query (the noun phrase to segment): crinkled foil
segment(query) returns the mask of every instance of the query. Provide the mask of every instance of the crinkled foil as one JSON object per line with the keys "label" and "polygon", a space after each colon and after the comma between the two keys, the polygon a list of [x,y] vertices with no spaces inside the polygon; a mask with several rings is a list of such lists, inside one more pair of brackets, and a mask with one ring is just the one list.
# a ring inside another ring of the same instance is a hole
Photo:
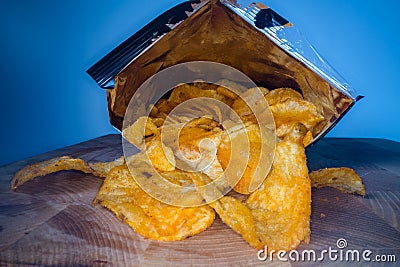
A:
{"label": "crinkled foil", "polygon": [[[352,88],[344,82],[312,48],[309,44],[301,40],[293,25],[278,15],[273,10],[262,4],[256,4],[245,1],[213,1],[192,1],[186,2],[178,7],[181,15],[183,10],[187,16],[178,19],[169,13],[175,21],[171,24],[167,24],[169,28],[156,38],[151,39],[142,51],[131,59],[130,63],[125,65],[115,77],[114,89],[107,89],[108,106],[110,121],[116,128],[121,129],[123,120],[128,103],[138,87],[152,75],[175,64],[193,61],[210,61],[222,63],[229,65],[241,71],[247,75],[258,85],[271,89],[289,87],[301,92],[305,99],[315,104],[319,111],[326,119],[314,128],[315,141],[327,133],[350,108],[356,102],[357,98]],[[94,78],[92,74],[95,66],[87,72]],[[108,62],[118,58],[109,56]],[[303,46],[296,48],[293,43]]]}

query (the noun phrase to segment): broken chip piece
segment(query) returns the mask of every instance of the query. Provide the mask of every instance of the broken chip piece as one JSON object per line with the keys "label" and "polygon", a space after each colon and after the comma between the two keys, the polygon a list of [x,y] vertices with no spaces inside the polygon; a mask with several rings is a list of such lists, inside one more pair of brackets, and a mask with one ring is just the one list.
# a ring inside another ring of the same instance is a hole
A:
{"label": "broken chip piece", "polygon": [[312,186],[317,188],[326,187],[330,187],[335,188],[345,193],[358,194],[364,196],[366,195],[366,191],[362,180],[359,176],[353,169],[344,167],[340,168],[327,168],[311,172],[309,175],[311,180]]}

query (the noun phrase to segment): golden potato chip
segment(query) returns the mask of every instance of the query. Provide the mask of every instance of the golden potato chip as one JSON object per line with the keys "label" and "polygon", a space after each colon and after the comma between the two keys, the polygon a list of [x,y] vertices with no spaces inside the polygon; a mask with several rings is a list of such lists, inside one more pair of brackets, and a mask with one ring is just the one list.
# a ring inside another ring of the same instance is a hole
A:
{"label": "golden potato chip", "polygon": [[158,138],[151,140],[148,142],[146,142],[146,152],[153,166],[158,169],[162,171],[172,171],[175,169],[175,165],[176,163],[174,154],[172,150],[172,149],[167,146],[163,145],[163,144]]}
{"label": "golden potato chip", "polygon": [[249,115],[253,115],[253,112],[251,108],[248,104],[255,103],[257,102],[259,94],[256,94],[255,91],[259,89],[257,88],[253,88],[252,90],[248,90],[241,94],[240,97],[236,98],[231,107],[240,117],[248,116]]}
{"label": "golden potato chip", "polygon": [[159,135],[159,130],[157,127],[150,118],[146,117],[140,117],[140,118],[136,120],[133,124],[123,129],[122,133],[125,139],[140,149],[143,148],[144,142],[144,138],[151,135]]}
{"label": "golden potato chip", "polygon": [[185,172],[181,170],[177,169],[176,169],[172,171],[162,171],[158,172],[163,178],[174,184],[181,186],[185,186],[185,187],[194,185],[193,184],[192,174],[194,173]]}
{"label": "golden potato chip", "polygon": [[[223,80],[219,80],[216,84],[223,87],[230,89],[231,92],[235,92],[241,94],[239,93],[244,92],[249,89],[243,85],[238,83],[231,80],[225,79],[221,79]],[[234,98],[236,98],[235,96]],[[218,91],[218,88],[217,89]]]}
{"label": "golden potato chip", "polygon": [[176,108],[175,107],[189,99],[202,97],[213,98],[217,100],[221,101],[225,103],[230,103],[231,101],[224,96],[220,94],[218,94],[216,90],[202,89],[192,85],[186,84],[181,84],[172,90],[171,94],[167,101],[168,101],[168,105],[172,108]]}
{"label": "golden potato chip", "polygon": [[[269,131],[264,127],[254,124],[246,124],[245,127],[242,127],[237,130],[232,132],[230,137],[227,136],[223,138],[218,148],[217,157],[223,169],[226,169],[231,159],[231,144],[230,139],[238,135],[247,135],[249,148],[249,158],[244,172],[241,178],[233,189],[237,192],[243,194],[248,194],[256,189],[256,186],[253,190],[252,183],[257,185],[261,184],[268,172],[268,170],[262,171],[261,168],[266,168],[269,159],[273,160],[271,155],[263,154],[263,158],[261,158],[262,148],[264,153],[272,152],[274,148],[269,146],[275,143],[275,135],[268,134]],[[266,140],[262,140],[261,133],[262,128]],[[274,140],[271,140],[272,137]]]}
{"label": "golden potato chip", "polygon": [[64,170],[77,170],[81,171],[85,173],[92,173],[92,169],[90,167],[85,161],[67,156],[61,156],[63,157],[58,157],[45,161],[33,164],[25,167],[19,171],[15,174],[11,181],[11,189],[14,190],[18,187],[30,180],[33,180],[34,178],[42,176]]}
{"label": "golden potato chip", "polygon": [[198,87],[196,88],[211,90],[216,90],[218,86],[217,84],[208,83],[202,80],[196,80],[193,82],[193,86]]}
{"label": "golden potato chip", "polygon": [[159,114],[158,112],[154,118],[160,118],[165,120],[168,116],[168,113],[163,112],[159,112]]}
{"label": "golden potato chip", "polygon": [[[240,93],[240,97],[236,98],[231,107],[239,116],[242,120],[251,122],[256,123],[259,118],[268,107],[267,106],[268,104],[263,97],[264,95],[268,93],[268,89],[261,87],[255,87],[248,90],[241,94]],[[256,118],[255,114],[257,114],[258,118]]]}
{"label": "golden potato chip", "polygon": [[181,240],[199,233],[208,228],[214,220],[215,216],[213,209],[207,206],[192,208],[181,208],[165,204],[151,197],[139,187],[135,180],[131,175],[126,165],[113,168],[106,178],[95,199],[94,204],[99,203],[113,212],[118,218],[126,223],[138,233],[146,238],[163,241]]}
{"label": "golden potato chip", "polygon": [[249,154],[250,156],[244,173],[239,181],[235,186],[233,189],[237,192],[243,194],[249,194],[250,192],[250,186],[252,182],[255,177],[257,168],[259,165],[261,153],[261,143],[255,143],[251,142],[250,145],[250,150]]}
{"label": "golden potato chip", "polygon": [[216,146],[220,145],[219,144],[219,140],[221,135],[220,130],[214,131],[212,131],[205,129],[197,127],[193,127],[192,128],[190,124],[188,124],[184,127],[183,127],[179,134],[179,145],[182,149],[183,147],[187,148],[190,148],[191,150],[200,152],[200,143],[206,138],[210,140],[215,141]]}
{"label": "golden potato chip", "polygon": [[[256,170],[260,160],[261,150],[261,143],[255,142],[249,142],[249,158],[247,163],[246,168],[242,176],[238,182],[233,189],[237,192],[243,194],[250,194],[250,185],[253,180],[256,173]],[[231,159],[231,146],[230,142],[225,141],[221,143],[218,149],[217,156],[219,162],[220,162],[223,169],[226,169]]]}
{"label": "golden potato chip", "polygon": [[98,177],[103,177],[105,178],[109,172],[109,171],[115,167],[125,164],[125,158],[123,155],[115,160],[110,162],[102,162],[88,163],[90,167],[92,170],[92,174]]}
{"label": "golden potato chip", "polygon": [[149,116],[150,117],[156,117],[156,116],[159,112],[158,108],[154,105],[150,105],[149,111],[150,109]]}
{"label": "golden potato chip", "polygon": [[262,186],[250,195],[246,202],[254,217],[257,235],[263,244],[268,246],[268,249],[283,250],[287,251],[296,248],[302,240],[308,243],[310,232],[311,196],[311,186],[308,174],[305,151],[302,143],[304,134],[306,133],[305,127],[301,125],[297,125],[293,130],[291,134],[286,136],[285,139],[277,144],[276,150],[271,172],[268,175]]}
{"label": "golden potato chip", "polygon": [[269,105],[273,105],[279,103],[279,102],[283,102],[289,99],[289,98],[302,99],[303,99],[302,95],[298,92],[290,88],[279,88],[271,91],[267,94],[264,96],[266,100]]}
{"label": "golden potato chip", "polygon": [[124,157],[117,158],[116,160],[109,162],[102,162],[88,163],[81,159],[77,158],[73,158],[69,156],[61,156],[63,157],[58,157],[45,161],[33,164],[25,167],[16,173],[12,179],[10,188],[13,190],[20,186],[28,181],[32,180],[37,177],[43,176],[60,171],[67,170],[76,170],[81,171],[85,173],[89,173],[99,177],[106,177],[107,173],[114,167],[124,164]]}
{"label": "golden potato chip", "polygon": [[235,99],[239,96],[236,93],[223,86],[219,86],[216,90],[218,94],[220,94],[224,96],[232,99]]}
{"label": "golden potato chip", "polygon": [[253,247],[257,249],[262,249],[262,244],[257,236],[255,227],[254,218],[249,208],[241,201],[230,196],[225,196],[218,200],[209,204],[217,213],[223,222],[231,228],[236,232],[240,234],[246,242],[247,242]]}
{"label": "golden potato chip", "polygon": [[309,175],[311,180],[312,186],[317,188],[326,187],[332,187],[337,189],[345,193],[358,194],[364,196],[366,195],[366,191],[362,180],[353,169],[343,167],[341,168],[327,168],[311,172]]}
{"label": "golden potato chip", "polygon": [[[157,108],[157,113],[162,113],[169,114],[171,112],[172,108],[169,104],[167,100],[163,99],[161,99],[156,103],[155,107]],[[156,117],[156,114],[154,114],[153,117]]]}
{"label": "golden potato chip", "polygon": [[[180,141],[179,146],[180,150],[177,154],[177,157],[183,162],[184,166],[189,166],[191,170],[196,171],[196,170],[205,173],[214,179],[218,179],[223,175],[224,171],[217,158],[217,149],[219,145],[222,136],[218,133],[208,132],[203,132],[203,136],[199,135],[193,134],[193,139],[190,140],[190,135],[184,136],[180,136]],[[200,132],[196,130],[199,134]]]}
{"label": "golden potato chip", "polygon": [[314,138],[311,131],[308,131],[303,140],[303,144],[305,148],[306,147],[311,144]]}
{"label": "golden potato chip", "polygon": [[[223,196],[223,197],[215,201],[208,203],[217,213],[223,222],[236,232],[242,236],[244,240],[250,244],[253,247],[257,249],[261,249],[262,245],[256,234],[254,220],[253,216],[249,208],[241,201],[230,196]],[[193,181],[197,187],[200,187],[210,183],[212,181],[203,175],[192,175]],[[217,187],[213,189],[218,190]],[[207,197],[205,194],[205,200]]]}
{"label": "golden potato chip", "polygon": [[270,109],[274,117],[276,125],[276,131],[278,136],[282,137],[289,133],[296,123],[302,123],[309,130],[311,129],[320,122],[324,120],[324,117],[319,114],[316,109],[315,105],[310,102],[300,99],[290,98],[282,102],[280,102],[270,106]]}
{"label": "golden potato chip", "polygon": [[158,127],[162,127],[165,121],[165,119],[161,118],[152,118],[152,120],[153,124],[157,126]]}

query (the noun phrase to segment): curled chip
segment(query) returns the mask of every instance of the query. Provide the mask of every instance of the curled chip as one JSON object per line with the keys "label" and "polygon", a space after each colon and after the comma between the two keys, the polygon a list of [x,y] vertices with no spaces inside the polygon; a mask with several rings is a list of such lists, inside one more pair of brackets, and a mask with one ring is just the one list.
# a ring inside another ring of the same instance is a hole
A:
{"label": "curled chip", "polygon": [[156,240],[165,241],[181,240],[199,233],[208,228],[214,222],[215,214],[211,207],[207,206],[188,208],[177,207],[165,204],[151,197],[139,187],[135,180],[131,175],[126,165],[112,169],[103,184],[94,201],[95,204],[98,203],[112,211],[118,218],[126,223],[138,233],[144,237]]}
{"label": "curled chip", "polygon": [[11,182],[11,189],[14,190],[21,185],[28,181],[38,177],[63,170],[79,170],[85,173],[90,173],[93,171],[86,162],[81,159],[77,159],[67,156],[62,156],[27,166],[16,173],[13,178]]}
{"label": "curled chip", "polygon": [[281,250],[287,251],[296,248],[303,239],[308,244],[310,232],[311,196],[311,188],[306,161],[306,157],[303,145],[303,137],[306,132],[304,125],[296,125],[290,134],[286,136],[284,140],[278,143],[276,147],[276,152],[271,171],[268,175],[262,186],[250,195],[246,202],[254,217],[257,234],[263,244],[268,246],[268,249]]}
{"label": "curled chip", "polygon": [[298,99],[303,99],[302,95],[298,92],[290,88],[280,88],[270,91],[267,95],[266,93],[265,98],[268,104],[271,105],[272,105],[283,102],[291,98]]}
{"label": "curled chip", "polygon": [[123,155],[115,160],[110,162],[104,162],[88,163],[90,167],[92,170],[92,174],[98,177],[106,177],[112,168],[125,164],[125,159]]}
{"label": "curled chip", "polygon": [[282,137],[289,133],[293,127],[297,123],[302,123],[309,130],[325,119],[317,111],[315,105],[310,102],[301,99],[289,98],[287,100],[275,104],[270,106],[270,109],[274,117],[277,129],[277,136]]}
{"label": "curled chip", "polygon": [[257,236],[254,221],[253,215],[248,207],[244,203],[239,200],[229,196],[226,196],[218,200],[209,204],[218,214],[222,221],[236,232],[240,234],[246,242],[256,249],[261,249],[262,245],[260,241]]}
{"label": "curled chip", "polygon": [[67,170],[76,170],[81,171],[85,173],[90,173],[96,176],[102,177],[106,177],[107,173],[114,167],[124,164],[124,157],[117,158],[116,160],[109,162],[104,162],[88,163],[83,160],[78,158],[74,158],[67,156],[62,156],[27,166],[22,169],[15,174],[11,181],[11,189],[14,190],[18,187],[27,182],[37,177],[43,176],[60,171]]}
{"label": "curled chip", "polygon": [[[223,196],[223,197],[215,201],[209,203],[208,205],[212,207],[217,213],[223,222],[236,232],[242,236],[244,240],[250,244],[253,247],[257,249],[262,249],[262,244],[257,236],[255,227],[254,218],[249,208],[240,200],[234,198],[230,196]],[[193,181],[197,187],[203,186],[207,183],[210,183],[210,178],[200,175],[192,176]],[[207,200],[207,194],[203,191],[204,198]],[[219,190],[214,187],[213,190]]]}
{"label": "curled chip", "polygon": [[366,191],[363,183],[361,179],[353,169],[344,167],[340,168],[327,168],[311,172],[309,175],[311,180],[312,186],[317,188],[326,187],[332,187],[337,189],[345,193],[358,194],[364,196],[366,195]]}
{"label": "curled chip", "polygon": [[252,213],[248,207],[241,201],[230,196],[225,196],[218,200],[209,204],[217,213],[223,222],[231,228],[236,232],[240,234],[246,242],[247,242],[253,247],[257,249],[261,249],[262,245],[256,233],[254,218]]}

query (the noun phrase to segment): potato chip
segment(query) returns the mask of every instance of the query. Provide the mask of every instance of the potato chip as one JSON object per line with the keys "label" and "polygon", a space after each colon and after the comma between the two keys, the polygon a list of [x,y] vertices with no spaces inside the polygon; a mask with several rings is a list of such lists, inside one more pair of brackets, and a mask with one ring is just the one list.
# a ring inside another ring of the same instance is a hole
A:
{"label": "potato chip", "polygon": [[294,122],[295,123],[299,122],[306,126],[307,129],[311,129],[313,127],[318,123],[324,119],[317,111],[315,105],[310,102],[304,100],[298,99],[290,98],[282,102],[269,106],[273,115],[278,128],[281,124]]}
{"label": "potato chip", "polygon": [[101,162],[89,163],[89,165],[92,170],[92,174],[98,177],[104,177],[104,178],[108,175],[109,171],[115,167],[125,164],[125,158],[123,155],[115,160],[110,162]]}
{"label": "potato chip", "polygon": [[[255,177],[257,168],[259,165],[261,153],[261,143],[250,143],[249,159],[244,173],[239,181],[235,186],[233,189],[237,192],[243,194],[249,194],[250,192],[250,186],[252,182]],[[265,178],[265,176],[261,178],[261,179]]]}
{"label": "potato chip", "polygon": [[150,118],[146,117],[140,117],[131,125],[123,129],[122,133],[124,137],[126,140],[140,149],[143,148],[144,142],[145,137],[153,135],[159,135],[159,130],[157,127]]}
{"label": "potato chip", "polygon": [[150,105],[149,111],[150,109],[149,116],[150,117],[156,117],[159,112],[158,108],[154,105]]}
{"label": "potato chip", "polygon": [[283,102],[289,99],[290,98],[299,99],[303,99],[302,95],[298,92],[290,88],[279,88],[271,91],[267,94],[264,96],[266,100],[269,105],[273,105],[278,103]]}
{"label": "potato chip", "polygon": [[208,83],[202,80],[196,80],[192,83],[193,85],[193,86],[201,89],[214,90],[216,90],[218,86],[219,85],[215,84]]}
{"label": "potato chip", "polygon": [[[249,158],[244,172],[241,178],[233,189],[237,192],[243,194],[248,194],[257,188],[252,189],[252,183],[260,185],[267,175],[268,171],[261,171],[261,168],[266,168],[269,157],[272,161],[272,156],[264,154],[262,159],[261,156],[262,149],[264,149],[263,154],[274,149],[267,143],[274,144],[276,140],[270,140],[276,136],[268,134],[269,131],[265,127],[250,123],[246,123],[245,127],[241,127],[237,130],[231,132],[231,135],[223,138],[218,149],[217,156],[220,163],[224,170],[227,168],[231,158],[231,145],[230,138],[235,138],[238,135],[247,135],[249,148]],[[261,128],[263,132],[266,140],[262,140],[261,133]]]}
{"label": "potato chip", "polygon": [[240,234],[246,242],[247,242],[253,247],[257,249],[262,249],[262,244],[258,238],[256,232],[255,224],[253,215],[248,207],[241,201],[230,196],[225,196],[218,200],[209,204],[217,213],[223,222],[231,228],[236,232]]}
{"label": "potato chip", "polygon": [[174,154],[171,148],[167,146],[163,145],[163,143],[157,138],[152,140],[148,142],[146,142],[146,151],[147,155],[151,162],[153,166],[159,170],[164,171],[171,171],[175,170],[175,167],[176,163]]}
{"label": "potato chip", "polygon": [[311,180],[312,186],[317,188],[326,187],[332,187],[337,189],[345,193],[358,194],[364,196],[366,195],[366,191],[362,180],[353,169],[343,167],[341,168],[327,168],[311,172],[309,175]]}
{"label": "potato chip", "polygon": [[[219,80],[216,84],[223,87],[228,88],[230,91],[235,92],[239,94],[242,92],[244,92],[249,89],[248,88],[239,83],[235,82],[231,80],[225,79],[221,79],[223,80]],[[236,98],[235,96],[234,98]],[[218,91],[218,88],[217,89]]]}
{"label": "potato chip", "polygon": [[[237,192],[243,194],[250,194],[250,185],[254,177],[258,164],[260,160],[261,147],[261,143],[253,142],[249,142],[249,158],[247,162],[246,168],[242,176],[233,189]],[[218,149],[217,156],[220,163],[223,169],[226,169],[231,159],[231,146],[230,142],[225,141],[221,143]]]}
{"label": "potato chip", "polygon": [[306,135],[304,136],[303,143],[304,147],[306,147],[311,144],[314,138],[311,131],[308,131]]}
{"label": "potato chip", "polygon": [[[224,196],[217,200],[208,203],[217,213],[223,222],[236,232],[242,236],[244,240],[250,244],[253,247],[257,249],[261,249],[262,245],[256,234],[254,219],[252,214],[249,208],[240,200],[234,198],[230,196]],[[196,175],[192,176],[194,184],[198,187],[200,187],[210,183],[211,181],[209,178],[203,175]],[[218,190],[217,187],[213,189]],[[207,197],[205,194],[205,200]]]}
{"label": "potato chip", "polygon": [[[157,113],[162,113],[169,114],[172,110],[173,108],[171,107],[166,99],[161,99],[156,103],[155,107],[157,108]],[[153,116],[154,117],[156,117],[155,113]]]}
{"label": "potato chip", "polygon": [[260,94],[257,94],[258,88],[252,88],[240,94],[240,97],[236,98],[231,107],[240,117],[242,117],[250,115],[254,115],[252,109],[255,107],[250,107],[248,104],[256,103]]}
{"label": "potato chip", "polygon": [[324,120],[324,117],[319,114],[316,109],[315,105],[310,102],[304,100],[292,98],[289,98],[283,102],[280,102],[270,106],[270,109],[274,117],[276,125],[276,132],[279,137],[283,137],[290,132],[296,123],[301,123],[306,126],[307,129],[310,130],[316,125],[320,122]]}
{"label": "potato chip", "polygon": [[218,94],[216,90],[204,89],[198,88],[198,87],[186,84],[181,84],[172,90],[170,97],[168,99],[168,105],[172,108],[174,108],[180,104],[190,99],[202,97],[213,98],[217,100],[221,101],[225,103],[231,103],[231,100],[220,94]]}
{"label": "potato chip", "polygon": [[157,126],[158,128],[163,126],[163,125],[165,121],[165,119],[161,118],[153,118],[151,119],[153,123],[153,124]]}
{"label": "potato chip", "polygon": [[215,214],[211,207],[207,206],[192,208],[181,208],[165,204],[151,197],[139,187],[126,165],[113,168],[106,178],[95,199],[94,204],[99,203],[113,212],[118,218],[126,223],[138,233],[146,238],[163,241],[181,240],[199,233],[208,228],[214,222]]}
{"label": "potato chip", "polygon": [[219,86],[216,90],[218,94],[222,95],[226,97],[234,100],[235,99],[239,96],[234,92],[227,88],[223,86]]}
{"label": "potato chip", "polygon": [[124,164],[124,157],[117,158],[116,160],[109,162],[104,162],[88,163],[81,159],[77,158],[73,158],[69,156],[61,156],[63,157],[58,157],[45,161],[33,164],[25,167],[16,173],[13,178],[11,182],[10,188],[13,190],[20,186],[28,181],[32,180],[37,177],[43,176],[60,171],[67,170],[76,170],[81,171],[85,173],[89,173],[99,177],[105,177],[111,168]]}
{"label": "potato chip", "polygon": [[93,171],[86,162],[81,159],[78,159],[67,156],[61,156],[63,157],[58,157],[45,161],[30,165],[25,167],[16,173],[12,179],[10,188],[13,190],[30,180],[33,180],[34,178],[42,176],[63,170],[77,170],[81,171],[85,173],[90,173]]}
{"label": "potato chip", "polygon": [[214,179],[220,178],[224,171],[217,159],[217,149],[220,143],[222,137],[220,132],[209,131],[199,128],[187,128],[183,128],[179,137],[179,151],[176,152],[179,159],[193,170],[201,171],[210,175]]}
{"label": "potato chip", "polygon": [[[264,95],[268,93],[268,89],[261,87],[255,87],[248,90],[241,94],[240,93],[240,97],[236,98],[231,107],[243,121],[256,123],[267,124],[272,122],[272,118],[271,114],[268,110],[268,104],[263,97]],[[267,110],[269,112],[264,112]]]}
{"label": "potato chip", "polygon": [[306,156],[302,142],[303,137],[306,132],[305,126],[297,125],[293,130],[291,134],[286,136],[284,140],[278,143],[276,149],[275,156],[271,171],[268,175],[262,186],[250,195],[246,202],[254,217],[257,234],[263,244],[267,245],[268,249],[283,250],[287,251],[295,248],[299,245],[301,241],[309,242],[310,228],[311,200],[311,188],[306,161]]}
{"label": "potato chip", "polygon": [[187,187],[189,186],[193,186],[193,181],[192,177],[193,173],[185,172],[181,170],[177,169],[176,169],[172,171],[162,171],[158,172],[158,174],[168,181],[176,185]]}

